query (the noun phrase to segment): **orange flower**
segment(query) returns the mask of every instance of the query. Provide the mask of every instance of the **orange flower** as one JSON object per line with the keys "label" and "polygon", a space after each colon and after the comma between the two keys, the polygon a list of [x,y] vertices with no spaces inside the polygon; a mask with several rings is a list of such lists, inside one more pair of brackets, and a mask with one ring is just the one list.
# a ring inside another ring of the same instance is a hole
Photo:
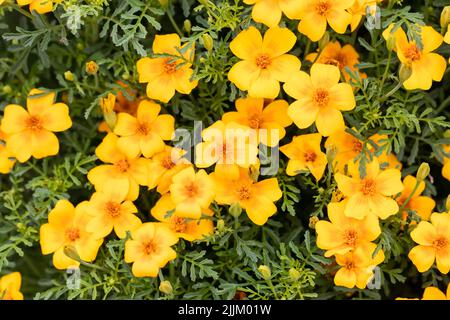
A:
{"label": "orange flower", "polygon": [[414,211],[420,216],[422,220],[428,220],[435,206],[435,202],[432,198],[421,195],[425,188],[425,182],[423,181],[420,182],[416,190],[413,192],[417,182],[416,178],[410,175],[409,175],[404,178],[403,182],[404,188],[400,196],[396,200],[400,206],[409,198],[410,198],[404,209],[406,210],[402,212],[404,219],[407,215],[408,210]]}
{"label": "orange flower", "polygon": [[0,277],[0,300],[22,300],[24,299],[23,295],[20,291],[22,280],[21,274],[18,272],[14,272]]}
{"label": "orange flower", "polygon": [[449,285],[447,287],[446,294],[437,288],[435,287],[427,287],[424,292],[422,301],[423,300],[450,300],[450,282]]}
{"label": "orange flower", "polygon": [[299,12],[302,6],[301,1],[295,0],[244,0],[244,3],[254,5],[252,11],[252,17],[255,22],[262,23],[269,27],[273,27],[278,25],[281,19],[283,13],[290,19],[295,19],[299,18]]}
{"label": "orange flower", "polygon": [[17,0],[18,5],[21,6],[29,5],[29,9],[31,13],[34,9],[37,13],[41,14],[43,14],[54,11],[53,10],[53,4],[54,2],[58,3],[60,1],[44,0]]}

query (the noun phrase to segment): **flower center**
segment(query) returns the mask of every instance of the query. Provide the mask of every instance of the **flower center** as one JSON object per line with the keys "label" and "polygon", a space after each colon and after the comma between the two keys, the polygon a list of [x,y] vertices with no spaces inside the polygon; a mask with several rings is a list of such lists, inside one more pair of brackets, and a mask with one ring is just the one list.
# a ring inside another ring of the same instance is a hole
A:
{"label": "flower center", "polygon": [[161,161],[161,166],[168,170],[172,169],[175,165],[176,164],[172,161],[172,157],[170,156],[165,156]]}
{"label": "flower center", "polygon": [[130,166],[129,162],[125,159],[121,159],[123,160],[119,160],[115,165],[120,172],[123,173],[127,172],[130,167]]}
{"label": "flower center", "polygon": [[35,116],[31,116],[27,119],[26,124],[26,126],[28,129],[36,131],[37,130],[42,130],[43,128],[41,119]]}
{"label": "flower center", "polygon": [[256,59],[256,65],[262,69],[266,69],[270,64],[271,63],[270,58],[267,54],[260,54]]}
{"label": "flower center", "polygon": [[447,247],[448,243],[449,244],[447,239],[443,237],[440,237],[433,241],[433,246],[437,251],[442,250]]}
{"label": "flower center", "polygon": [[314,94],[313,99],[313,100],[319,107],[323,107],[327,105],[330,99],[328,91],[324,89],[317,89]]}
{"label": "flower center", "polygon": [[80,237],[80,233],[78,228],[70,228],[66,230],[66,235],[68,239],[72,242],[78,240]]}
{"label": "flower center", "polygon": [[304,158],[306,162],[314,162],[316,160],[317,156],[315,152],[311,151],[304,153]]}
{"label": "flower center", "polygon": [[143,250],[146,255],[150,255],[156,252],[157,247],[153,240],[151,240],[144,243],[143,244]]}
{"label": "flower center", "polygon": [[344,235],[343,235],[345,243],[350,246],[355,246],[357,239],[357,232],[354,230],[350,229],[344,231]]}
{"label": "flower center", "polygon": [[246,200],[250,199],[251,195],[250,188],[247,186],[240,186],[237,190],[237,192],[239,200]]}
{"label": "flower center", "polygon": [[366,179],[362,181],[361,188],[361,192],[366,196],[375,194],[376,190],[376,182],[370,179]]}
{"label": "flower center", "polygon": [[197,185],[193,182],[191,182],[185,186],[185,192],[187,196],[191,198],[194,197],[198,194],[198,189]]}
{"label": "flower center", "polygon": [[255,114],[251,116],[248,121],[250,128],[255,129],[259,129],[262,123],[262,120],[260,116],[261,115]]}
{"label": "flower center", "polygon": [[173,225],[173,230],[178,233],[181,233],[185,232],[186,228],[186,222],[184,218],[178,217],[174,217],[172,221]]}
{"label": "flower center", "polygon": [[331,5],[328,0],[320,0],[316,2],[315,6],[315,10],[318,15],[320,15],[325,16],[329,11],[331,7]]}
{"label": "flower center", "polygon": [[140,135],[144,135],[144,136],[149,134],[150,130],[150,128],[147,124],[143,123],[139,123],[137,129],[137,133]]}
{"label": "flower center", "polygon": [[329,65],[333,65],[341,69],[344,67],[343,62],[339,59],[341,58],[337,57],[335,58],[328,58],[323,61],[323,63]]}
{"label": "flower center", "polygon": [[363,144],[358,140],[355,139],[353,142],[353,151],[357,153],[360,153],[361,152],[363,148]]}
{"label": "flower center", "polygon": [[116,217],[120,215],[120,209],[121,207],[119,203],[111,201],[110,201],[105,204],[105,209],[108,214],[112,217]]}
{"label": "flower center", "polygon": [[175,73],[177,68],[177,63],[171,58],[169,58],[165,60],[164,65],[164,69],[165,73],[170,74],[171,74]]}
{"label": "flower center", "polygon": [[409,61],[414,62],[420,60],[421,56],[421,52],[418,47],[414,44],[410,44],[404,51],[404,55]]}
{"label": "flower center", "polygon": [[353,261],[349,260],[347,262],[346,260],[345,267],[345,268],[351,270],[355,268],[355,265]]}

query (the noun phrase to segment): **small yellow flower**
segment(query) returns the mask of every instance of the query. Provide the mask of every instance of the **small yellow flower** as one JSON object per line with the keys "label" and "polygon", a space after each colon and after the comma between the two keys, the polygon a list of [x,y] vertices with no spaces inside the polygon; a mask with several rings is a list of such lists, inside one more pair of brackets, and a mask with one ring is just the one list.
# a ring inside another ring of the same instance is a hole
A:
{"label": "small yellow flower", "polygon": [[86,201],[79,204],[75,207],[67,200],[59,200],[50,212],[48,216],[48,222],[40,227],[40,242],[42,253],[45,255],[53,253],[53,264],[58,269],[66,269],[70,267],[79,266],[79,262],[67,256],[63,250],[67,247],[72,248],[83,261],[91,262],[96,258],[98,250],[104,239],[96,239],[93,234],[87,231],[86,227],[90,219],[87,210],[88,210]]}
{"label": "small yellow flower", "polygon": [[421,195],[425,188],[425,182],[423,181],[420,182],[418,187],[413,194],[413,191],[416,185],[417,179],[411,175],[407,175],[403,180],[404,189],[401,194],[396,200],[400,206],[410,197],[410,201],[406,204],[404,213],[403,211],[402,214],[404,219],[407,215],[407,210],[415,211],[421,218],[423,220],[428,220],[435,206],[435,202],[432,198]]}
{"label": "small yellow flower", "polygon": [[91,60],[86,63],[85,68],[86,73],[93,75],[97,74],[99,68],[98,64],[94,61]]}
{"label": "small yellow flower", "polygon": [[[444,156],[443,163],[442,171],[441,172],[443,177],[449,181],[450,181],[450,156]],[[443,151],[447,154],[450,154],[450,145],[444,145],[443,147]]]}
{"label": "small yellow flower", "polygon": [[23,295],[20,291],[21,284],[22,280],[21,274],[18,272],[14,272],[0,277],[0,300],[22,300],[24,299]]}
{"label": "small yellow flower", "polygon": [[450,300],[450,283],[447,287],[446,294],[437,288],[435,287],[427,287],[424,292],[422,300]]}
{"label": "small yellow flower", "polygon": [[295,0],[244,0],[245,4],[253,5],[252,12],[252,17],[255,22],[262,23],[269,27],[274,27],[278,25],[281,19],[283,13],[290,19],[298,19],[301,7],[301,1]]}
{"label": "small yellow flower", "polygon": [[29,94],[27,101],[27,110],[20,106],[16,105],[6,105],[1,127],[6,135],[6,144],[9,151],[19,162],[25,162],[32,156],[38,159],[58,154],[59,150],[59,144],[58,139],[53,132],[59,132],[67,130],[72,126],[72,122],[69,116],[69,111],[68,106],[62,103],[54,103],[55,97],[55,93],[46,93],[37,89],[32,89]]}
{"label": "small yellow flower", "polygon": [[74,81],[75,78],[73,73],[71,71],[68,71],[64,72],[64,78],[68,81]]}
{"label": "small yellow flower", "polygon": [[166,225],[162,223],[154,223],[151,222],[143,224],[137,229],[132,232],[132,239],[125,242],[125,262],[129,263],[133,263],[132,268],[133,275],[137,277],[156,277],[160,269],[164,267],[168,262],[176,258],[176,252],[170,247],[178,243],[178,238],[172,230]]}
{"label": "small yellow flower", "polygon": [[[193,73],[192,64],[194,53],[194,48],[184,48],[187,44],[182,46],[180,38],[177,34],[170,34],[166,35],[156,35],[153,44],[153,54],[158,55],[169,55],[165,57],[150,58],[146,57],[140,59],[137,63],[137,70],[139,74],[139,83],[147,83],[147,96],[152,99],[156,99],[166,103],[173,97],[176,91],[183,94],[189,94],[198,84],[197,80],[192,81],[191,78]],[[179,51],[183,51],[182,55]]]}
{"label": "small yellow flower", "polygon": [[37,13],[42,14],[43,14],[54,11],[53,10],[53,3],[58,1],[46,0],[17,0],[18,5],[21,6],[29,5],[29,9],[31,13],[34,9]]}
{"label": "small yellow flower", "polygon": [[305,134],[307,135],[295,136],[291,143],[280,147],[280,151],[282,152],[290,159],[287,165],[286,172],[289,176],[294,176],[304,171],[310,171],[316,180],[320,180],[323,175],[327,165],[327,159],[325,153],[322,152],[320,147],[322,136],[319,134]]}
{"label": "small yellow flower", "polygon": [[297,39],[294,33],[286,28],[273,27],[266,31],[263,38],[260,32],[255,27],[251,27],[238,34],[236,38],[230,43],[230,49],[238,58],[242,59],[231,68],[228,74],[228,79],[237,86],[240,90],[247,91],[250,97],[275,99],[278,95],[280,90],[280,82],[285,82],[294,70],[299,70],[301,65],[300,60],[296,57],[286,53],[292,49],[295,44]]}
{"label": "small yellow flower", "polygon": [[297,100],[289,106],[288,113],[291,118],[298,127],[302,129],[309,127],[315,122],[318,131],[324,136],[328,136],[345,128],[345,124],[341,111],[346,111],[354,109],[356,105],[353,90],[350,84],[344,83],[339,83],[340,77],[340,72],[338,67],[331,65],[319,64],[315,63],[312,67],[309,75],[302,71],[295,71],[283,87],[286,93]]}
{"label": "small yellow flower", "polygon": [[430,218],[431,222],[421,221],[415,229],[410,233],[411,237],[418,245],[411,249],[408,256],[417,268],[418,272],[424,272],[430,269],[436,260],[437,269],[442,273],[447,274],[450,269],[450,213],[433,213]]}
{"label": "small yellow flower", "polygon": [[0,173],[5,174],[9,173],[12,169],[15,163],[15,160],[10,158],[12,158],[12,154],[10,152],[6,147],[5,143],[6,139],[6,134],[2,131],[0,126]]}

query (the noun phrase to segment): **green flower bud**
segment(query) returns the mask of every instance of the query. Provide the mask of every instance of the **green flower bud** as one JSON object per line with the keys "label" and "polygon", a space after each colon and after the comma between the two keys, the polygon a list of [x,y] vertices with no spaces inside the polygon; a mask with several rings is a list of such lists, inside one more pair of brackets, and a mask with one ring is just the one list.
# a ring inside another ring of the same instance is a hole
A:
{"label": "green flower bud", "polygon": [[12,92],[12,88],[8,85],[4,85],[6,86],[3,86],[2,91],[4,94],[8,94]]}
{"label": "green flower bud", "polygon": [[291,280],[291,281],[295,282],[296,281],[300,278],[301,274],[300,273],[297,269],[293,268],[292,267],[289,271],[289,276]]}
{"label": "green flower bud", "polygon": [[233,217],[237,218],[241,215],[242,211],[242,209],[239,203],[233,203],[229,208],[229,212]]}
{"label": "green flower bud", "polygon": [[184,28],[187,33],[190,33],[191,31],[192,25],[189,19],[186,19],[183,24]]}
{"label": "green flower bud", "polygon": [[211,52],[213,48],[214,44],[213,38],[208,34],[206,33],[207,34],[203,34],[202,39],[203,45],[208,52]]}
{"label": "green flower bud", "polygon": [[172,294],[173,290],[173,288],[170,282],[166,280],[165,280],[161,282],[159,286],[159,290],[163,293],[167,295],[168,295]]}
{"label": "green flower bud", "polygon": [[64,73],[64,78],[68,81],[74,81],[74,75],[71,71],[67,71],[65,72]]}
{"label": "green flower bud", "polygon": [[430,167],[428,163],[424,162],[420,165],[420,166],[416,174],[416,179],[420,182],[426,179],[430,172]]}
{"label": "green flower bud", "polygon": [[400,67],[399,72],[399,76],[401,83],[403,83],[410,78],[410,77],[412,73],[412,69],[408,66],[404,64],[403,63]]}
{"label": "green flower bud", "polygon": [[271,275],[271,270],[268,266],[264,265],[260,265],[258,268],[258,270],[262,276],[265,280],[269,280],[271,278],[272,274]]}

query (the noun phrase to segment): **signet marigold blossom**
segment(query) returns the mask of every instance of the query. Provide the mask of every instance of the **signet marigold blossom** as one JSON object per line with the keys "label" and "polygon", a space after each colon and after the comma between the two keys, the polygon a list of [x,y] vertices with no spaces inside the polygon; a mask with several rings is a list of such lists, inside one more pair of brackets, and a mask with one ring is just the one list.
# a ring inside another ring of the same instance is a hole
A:
{"label": "signet marigold blossom", "polygon": [[256,131],[257,138],[257,142],[274,148],[279,142],[285,136],[286,132],[285,128],[292,124],[292,121],[287,114],[288,104],[285,100],[276,100],[271,102],[266,106],[264,107],[264,98],[241,98],[236,101],[236,112],[227,112],[222,117],[222,122],[227,123],[234,122],[248,127]]}
{"label": "signet marigold blossom", "polygon": [[413,241],[417,243],[418,245],[412,248],[408,255],[408,256],[417,268],[418,272],[424,272],[430,269],[436,260],[437,269],[442,273],[447,274],[450,270],[450,213],[432,213],[430,220],[432,222],[425,221],[421,221],[411,233],[410,235]]}
{"label": "signet marigold blossom", "polygon": [[432,286],[425,289],[422,300],[450,300],[450,282],[449,285],[447,287],[446,294],[437,288]]}
{"label": "signet marigold blossom", "polygon": [[346,216],[358,219],[362,219],[368,215],[373,214],[383,219],[385,219],[398,212],[399,207],[396,201],[391,197],[403,191],[404,187],[401,180],[401,172],[397,169],[388,169],[381,171],[378,160],[375,157],[371,162],[366,164],[365,169],[366,176],[361,176],[357,164],[350,162],[348,170],[349,176],[337,172],[334,177],[337,183],[338,188],[348,199],[344,212]]}
{"label": "signet marigold blossom", "polygon": [[394,48],[401,63],[411,70],[411,75],[403,84],[405,89],[410,90],[418,89],[429,90],[433,81],[441,81],[446,69],[446,60],[440,55],[433,52],[440,47],[443,41],[443,36],[429,26],[417,26],[422,40],[422,48],[414,41],[409,41],[406,34],[401,27],[391,33],[395,25],[390,25],[383,33],[383,37],[387,40],[391,36],[395,36],[395,46]]}
{"label": "signet marigold blossom", "polygon": [[303,71],[295,71],[284,85],[284,89],[288,95],[297,100],[289,106],[288,113],[290,117],[299,128],[303,129],[308,127],[315,123],[318,131],[324,136],[328,136],[345,128],[345,124],[341,111],[346,111],[354,109],[356,105],[354,94],[351,85],[346,83],[339,83],[340,77],[340,72],[338,67],[331,65],[319,64],[315,63],[311,68],[309,75]]}
{"label": "signet marigold blossom", "polygon": [[97,148],[95,152],[98,158],[106,164],[100,165],[90,170],[87,175],[88,179],[95,187],[97,191],[112,189],[117,189],[126,193],[126,199],[133,201],[137,199],[139,194],[139,185],[147,185],[148,181],[150,160],[142,157],[131,157],[121,151],[118,146],[118,137],[112,133],[109,133]]}
{"label": "signet marigold blossom", "polygon": [[165,145],[164,140],[171,140],[174,133],[174,124],[175,120],[173,116],[166,114],[160,114],[161,109],[160,105],[150,101],[145,100],[140,102],[137,112],[137,116],[135,117],[127,113],[119,113],[116,124],[113,131],[119,138],[116,146],[131,158],[139,156],[142,153],[144,157],[149,158],[155,154],[164,150]]}
{"label": "signet marigold blossom", "polygon": [[274,27],[278,25],[281,19],[283,13],[290,19],[298,19],[300,10],[302,5],[301,1],[295,0],[244,0],[245,4],[253,5],[252,12],[252,19],[256,22],[262,23],[269,27]]}
{"label": "signet marigold blossom", "polygon": [[211,174],[215,183],[215,199],[217,203],[230,205],[237,204],[246,211],[247,215],[251,221],[257,225],[264,225],[270,217],[277,213],[277,208],[274,203],[282,197],[282,194],[278,184],[278,180],[275,178],[266,179],[258,182],[254,181],[250,175],[248,169],[240,169],[240,174],[238,178],[228,177],[215,173]]}
{"label": "signet marigold blossom", "polygon": [[34,9],[38,14],[43,14],[48,13],[53,11],[53,4],[61,2],[61,0],[51,1],[53,0],[17,0],[17,5],[22,6],[29,5],[29,9],[31,13]]}
{"label": "signet marigold blossom", "polygon": [[20,291],[22,280],[22,275],[18,272],[14,272],[0,277],[0,300],[23,300],[24,298],[23,294]]}
{"label": "signet marigold blossom", "polygon": [[363,17],[367,15],[368,12],[371,16],[377,14],[370,9],[375,9],[375,5],[379,2],[381,2],[384,0],[355,0],[354,4],[348,9],[348,11],[352,16],[350,27],[351,32],[355,31],[356,29],[359,25]]}
{"label": "signet marigold blossom", "polygon": [[198,80],[191,80],[193,74],[192,65],[194,54],[194,48],[187,48],[188,43],[182,46],[180,38],[177,34],[168,34],[166,35],[156,35],[153,44],[152,49],[154,55],[166,55],[159,57],[151,58],[145,57],[140,59],[137,63],[137,68],[140,83],[147,83],[147,96],[152,99],[160,100],[162,102],[167,103],[174,95],[176,91],[183,94],[189,94],[198,84]]}
{"label": "signet marigold blossom", "polygon": [[267,30],[263,38],[259,30],[252,26],[247,29],[240,32],[237,36],[230,44],[231,51],[241,60],[232,67],[228,74],[228,79],[238,87],[241,91],[248,91],[249,97],[274,99],[278,96],[280,89],[280,82],[285,82],[294,70],[299,70],[301,65],[300,60],[293,55],[287,54],[295,45],[297,38],[293,32],[286,28],[273,27]]}
{"label": "signet marigold blossom", "polygon": [[[172,200],[170,194],[166,193],[159,199],[151,210],[151,215],[159,221],[168,225],[173,232],[179,237],[189,241],[201,240],[206,236],[212,234],[214,229],[214,225],[211,219],[206,218],[198,219],[189,219],[179,216],[176,211],[176,205]],[[215,213],[208,208],[203,210],[202,214],[206,216],[211,216]],[[174,211],[172,214],[168,215],[172,210]]]}
{"label": "signet marigold blossom", "polygon": [[403,180],[404,189],[400,195],[396,199],[397,202],[401,207],[409,197],[409,200],[406,204],[402,213],[403,217],[407,216],[407,210],[413,211],[420,216],[422,220],[428,220],[436,204],[432,198],[425,196],[421,195],[425,188],[425,182],[423,181],[420,182],[416,190],[414,190],[417,180],[414,176],[408,175]]}
{"label": "signet marigold blossom", "polygon": [[59,132],[67,130],[73,125],[69,115],[69,110],[67,105],[63,103],[54,103],[55,97],[55,93],[49,93],[36,89],[32,89],[27,99],[27,107],[26,111],[22,106],[12,104],[5,107],[4,116],[1,123],[1,127],[6,136],[6,146],[10,153],[20,162],[25,162],[32,156],[38,159],[58,154],[59,150],[59,140],[53,132]]}
{"label": "signet marigold blossom", "polygon": [[53,263],[56,269],[64,269],[79,266],[79,262],[67,256],[64,251],[67,247],[75,250],[80,259],[87,262],[92,262],[96,258],[98,250],[103,242],[103,238],[99,239],[86,230],[90,217],[87,211],[87,201],[81,203],[74,207],[68,200],[59,200],[50,212],[48,216],[48,223],[42,225],[40,229],[40,242],[42,254],[47,255],[53,253]]}
{"label": "signet marigold blossom", "polygon": [[126,241],[125,246],[125,262],[129,263],[133,263],[132,268],[133,275],[137,277],[155,277],[158,275],[160,268],[162,268],[170,261],[176,259],[176,252],[170,247],[178,243],[178,238],[174,232],[165,224],[161,223],[148,222],[143,224],[131,233],[131,239]]}
{"label": "signet marigold blossom", "polygon": [[327,250],[324,254],[326,258],[336,254],[342,255],[354,250],[359,247],[366,247],[372,243],[381,233],[378,217],[372,214],[368,215],[361,220],[347,217],[344,213],[347,200],[340,202],[335,202],[329,203],[327,208],[329,221],[321,220],[315,224],[315,229],[317,233],[317,246],[322,249]]}
{"label": "signet marigold blossom", "polygon": [[6,147],[6,134],[2,131],[0,126],[0,173],[5,174],[9,173],[12,169],[16,161],[12,159],[12,155],[8,149]]}
{"label": "signet marigold blossom", "polygon": [[326,154],[322,152],[320,146],[322,138],[321,134],[307,134],[293,137],[292,143],[280,147],[280,151],[286,155],[289,159],[286,170],[287,175],[294,176],[304,171],[310,171],[316,180],[321,180],[327,165],[327,159]]}
{"label": "signet marigold blossom", "polygon": [[[443,166],[441,172],[442,176],[449,181],[450,181],[450,156],[445,156],[444,154],[443,162]],[[444,145],[443,150],[446,154],[450,154],[450,145]]]}

